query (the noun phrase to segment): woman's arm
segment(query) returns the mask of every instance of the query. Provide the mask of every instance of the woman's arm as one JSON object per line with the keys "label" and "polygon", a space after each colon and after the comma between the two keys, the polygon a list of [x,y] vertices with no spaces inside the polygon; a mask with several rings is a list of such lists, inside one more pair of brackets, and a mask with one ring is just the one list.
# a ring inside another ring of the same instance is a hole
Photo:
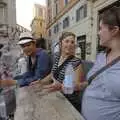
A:
{"label": "woman's arm", "polygon": [[74,79],[75,83],[75,91],[78,91],[85,88],[88,84],[86,80],[85,81],[85,76],[84,71],[81,63],[76,69],[75,72],[75,81]]}
{"label": "woman's arm", "polygon": [[52,73],[51,73],[44,78],[40,80],[35,81],[31,83],[30,84],[30,85],[34,85],[38,84],[45,85],[50,84],[52,81]]}
{"label": "woman's arm", "polygon": [[53,83],[52,77],[52,73],[49,74],[49,75],[44,78],[40,80],[40,84],[45,85],[47,85],[51,83],[52,81]]}

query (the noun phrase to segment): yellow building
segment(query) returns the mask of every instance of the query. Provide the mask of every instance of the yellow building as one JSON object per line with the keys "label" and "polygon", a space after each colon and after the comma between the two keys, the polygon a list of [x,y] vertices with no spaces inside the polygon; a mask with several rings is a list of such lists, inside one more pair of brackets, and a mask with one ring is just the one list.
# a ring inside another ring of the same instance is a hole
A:
{"label": "yellow building", "polygon": [[46,26],[46,10],[45,6],[39,5],[40,4],[35,4],[33,10],[33,19],[31,25],[31,29],[34,37],[37,39],[43,37],[41,38],[45,38]]}
{"label": "yellow building", "polygon": [[44,39],[45,35],[45,31],[46,31],[45,25],[45,21],[42,17],[38,16],[40,17],[36,17],[32,20],[31,27],[33,36],[37,39],[38,38],[43,37]]}

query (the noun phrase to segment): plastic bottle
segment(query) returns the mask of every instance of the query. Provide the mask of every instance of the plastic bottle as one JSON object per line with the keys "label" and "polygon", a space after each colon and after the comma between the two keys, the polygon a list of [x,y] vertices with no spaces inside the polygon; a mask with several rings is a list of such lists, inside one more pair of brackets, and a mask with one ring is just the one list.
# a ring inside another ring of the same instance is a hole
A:
{"label": "plastic bottle", "polygon": [[25,57],[21,57],[18,61],[18,71],[19,73],[17,74],[21,75],[24,74],[27,70],[27,62]]}
{"label": "plastic bottle", "polygon": [[65,77],[63,83],[64,87],[64,91],[63,89],[64,94],[72,94],[74,91],[74,84],[75,72],[73,68],[72,64],[68,64],[65,71]]}
{"label": "plastic bottle", "polygon": [[0,117],[5,118],[7,118],[6,108],[5,99],[4,101],[4,96],[2,95],[0,95]]}

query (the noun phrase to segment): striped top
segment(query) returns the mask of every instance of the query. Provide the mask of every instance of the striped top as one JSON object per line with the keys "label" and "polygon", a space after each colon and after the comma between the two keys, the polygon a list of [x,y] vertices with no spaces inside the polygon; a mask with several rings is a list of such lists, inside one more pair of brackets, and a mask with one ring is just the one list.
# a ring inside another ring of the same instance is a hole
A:
{"label": "striped top", "polygon": [[52,72],[55,79],[62,83],[64,79],[65,75],[65,70],[68,64],[72,64],[74,71],[76,68],[77,67],[81,64],[81,60],[78,58],[74,56],[65,63],[67,64],[64,64],[57,74],[59,75],[56,77],[56,70],[62,65],[59,66],[60,55],[58,54],[55,55],[55,60],[53,65]]}

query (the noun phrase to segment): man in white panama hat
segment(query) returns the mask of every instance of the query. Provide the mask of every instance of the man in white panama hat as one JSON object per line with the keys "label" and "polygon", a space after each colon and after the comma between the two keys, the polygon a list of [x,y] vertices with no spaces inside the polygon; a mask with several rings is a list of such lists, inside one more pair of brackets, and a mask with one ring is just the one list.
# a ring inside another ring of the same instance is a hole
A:
{"label": "man in white panama hat", "polygon": [[18,76],[17,76],[13,79],[16,79],[18,83],[18,84],[20,87],[27,86],[32,82],[38,80],[38,79],[42,79],[49,73],[51,69],[50,65],[51,61],[50,63],[50,58],[45,50],[44,50],[40,48],[36,48],[36,42],[33,37],[31,33],[29,32],[24,32],[20,34],[19,42],[18,43],[21,47],[24,53],[27,57],[27,72],[22,75]]}

